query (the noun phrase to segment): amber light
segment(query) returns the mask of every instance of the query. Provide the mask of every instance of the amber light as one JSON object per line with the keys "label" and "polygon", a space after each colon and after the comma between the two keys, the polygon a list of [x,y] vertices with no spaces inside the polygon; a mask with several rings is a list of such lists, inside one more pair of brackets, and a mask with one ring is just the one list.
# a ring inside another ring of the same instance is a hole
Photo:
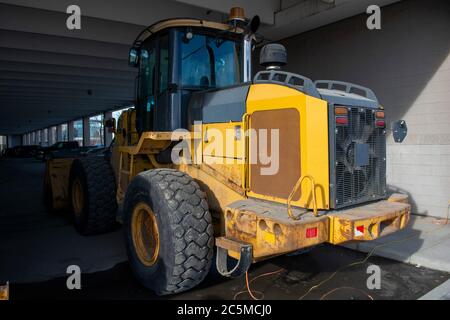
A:
{"label": "amber light", "polygon": [[384,119],[385,118],[385,114],[384,111],[378,111],[375,113],[375,117],[378,118]]}
{"label": "amber light", "polygon": [[229,18],[228,19],[229,21],[236,20],[245,21],[245,16],[244,9],[240,7],[232,7],[230,10]]}
{"label": "amber light", "polygon": [[338,115],[347,115],[348,113],[348,109],[344,107],[336,107],[335,110],[335,114]]}

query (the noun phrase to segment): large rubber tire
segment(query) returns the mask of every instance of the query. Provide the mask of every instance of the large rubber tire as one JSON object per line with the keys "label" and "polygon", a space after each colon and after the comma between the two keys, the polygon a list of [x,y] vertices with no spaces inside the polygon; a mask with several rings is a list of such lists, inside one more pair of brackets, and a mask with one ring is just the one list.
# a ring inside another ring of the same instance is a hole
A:
{"label": "large rubber tire", "polygon": [[[116,192],[116,184],[113,171],[109,162],[103,157],[92,156],[77,159],[73,162],[70,175],[70,186],[69,195],[71,199],[72,210],[74,219],[74,225],[78,232],[84,235],[91,235],[103,233],[110,231],[114,226],[116,222],[117,207]],[[81,212],[75,214],[73,194],[74,183],[78,180],[80,182],[83,196],[83,203]]]}
{"label": "large rubber tire", "polygon": [[[127,190],[124,203],[124,212],[125,234],[129,260],[133,271],[136,277],[142,284],[159,295],[164,295],[182,292],[192,288],[202,282],[210,270],[213,254],[214,239],[212,221],[205,195],[201,190],[198,184],[187,174],[171,169],[156,169],[140,173],[132,181]],[[135,209],[136,205],[146,203],[151,209],[156,219],[160,245],[157,258],[153,265],[145,265],[139,258],[133,241],[132,226],[133,215],[137,214]]]}

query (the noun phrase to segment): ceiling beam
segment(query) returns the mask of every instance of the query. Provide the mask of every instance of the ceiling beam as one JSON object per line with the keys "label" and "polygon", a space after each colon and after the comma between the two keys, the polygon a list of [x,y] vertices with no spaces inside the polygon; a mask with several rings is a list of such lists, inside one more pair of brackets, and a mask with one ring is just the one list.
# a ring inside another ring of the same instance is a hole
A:
{"label": "ceiling beam", "polygon": [[0,29],[0,47],[48,52],[96,57],[118,59],[128,59],[128,55],[130,46],[121,44],[112,43],[90,40],[71,38],[60,36],[45,35],[36,33],[7,30]]}
{"label": "ceiling beam", "polygon": [[142,25],[133,24],[88,17],[82,17],[82,30],[69,30],[66,25],[67,14],[62,12],[38,9],[34,8],[0,3],[0,29],[47,35],[98,41],[120,44],[130,46],[136,37],[142,30],[146,26]]}
{"label": "ceiling beam", "polygon": [[[179,2],[166,0],[129,0],[125,1],[121,0],[77,0],[75,4],[73,0],[41,0],[37,1],[21,0],[0,0],[0,3],[36,8],[65,13],[69,5],[77,4],[81,9],[82,17],[90,17],[120,22],[147,26],[157,21],[170,18],[179,17],[189,17],[217,21],[221,19],[222,15],[214,12],[210,12],[205,8],[199,10],[199,8]],[[83,19],[82,21],[82,29],[83,27]]]}
{"label": "ceiling beam", "polygon": [[219,1],[201,0],[177,0],[177,2],[185,3],[194,6],[201,8],[205,8],[219,12],[223,13],[227,17],[232,7],[240,7],[244,8],[245,13],[248,18],[258,15],[263,23],[270,25],[273,25],[275,21],[274,18],[274,14],[279,8],[280,0],[248,0],[244,1],[236,0],[223,0]]}
{"label": "ceiling beam", "polygon": [[1,60],[0,61],[0,71],[25,72],[66,75],[73,75],[87,77],[91,77],[110,78],[134,81],[136,76],[136,71],[130,68],[130,71],[112,70],[96,68],[79,67],[75,67],[60,65],[54,65],[47,63],[25,63]]}
{"label": "ceiling beam", "polygon": [[33,63],[57,65],[76,67],[96,68],[131,72],[136,73],[136,68],[129,67],[126,59],[119,59],[100,57],[96,57],[68,54],[63,54],[43,51],[3,48],[0,47],[0,60],[24,63]]}

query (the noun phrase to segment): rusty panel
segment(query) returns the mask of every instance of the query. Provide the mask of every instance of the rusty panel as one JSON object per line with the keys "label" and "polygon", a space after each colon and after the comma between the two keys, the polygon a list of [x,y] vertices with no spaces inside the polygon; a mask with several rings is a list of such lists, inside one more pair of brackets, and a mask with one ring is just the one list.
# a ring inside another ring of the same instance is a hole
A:
{"label": "rusty panel", "polygon": [[[268,166],[260,163],[260,157],[255,164],[250,164],[250,190],[255,193],[263,195],[281,198],[287,198],[292,190],[293,187],[299,178],[301,173],[300,148],[300,116],[298,110],[291,108],[286,109],[279,109],[254,112],[251,117],[251,128],[257,131],[259,142],[259,129],[267,129],[267,139],[268,155],[272,154],[270,138],[270,129],[279,129],[279,171],[274,175],[261,175],[261,168]],[[259,148],[256,143],[250,141],[250,148]],[[254,159],[250,159],[251,163],[255,162]],[[254,151],[249,154],[255,154]]]}
{"label": "rusty panel", "polygon": [[353,240],[364,241],[373,240],[386,235],[405,228],[409,221],[410,213],[410,205],[407,203],[382,201],[345,210],[335,211],[328,215],[330,219],[330,243],[337,244]]}
{"label": "rusty panel", "polygon": [[[248,199],[239,201],[232,204],[226,209],[225,216],[226,237],[230,239],[236,240],[251,244],[253,248],[253,255],[255,262],[272,256],[290,252],[322,243],[328,240],[329,232],[328,217],[324,215],[320,217],[315,217],[307,213],[301,220],[295,221],[287,218],[286,210],[286,206],[273,204],[265,201],[260,201]],[[313,234],[308,233],[309,229],[314,229]],[[236,257],[232,252],[231,256]]]}

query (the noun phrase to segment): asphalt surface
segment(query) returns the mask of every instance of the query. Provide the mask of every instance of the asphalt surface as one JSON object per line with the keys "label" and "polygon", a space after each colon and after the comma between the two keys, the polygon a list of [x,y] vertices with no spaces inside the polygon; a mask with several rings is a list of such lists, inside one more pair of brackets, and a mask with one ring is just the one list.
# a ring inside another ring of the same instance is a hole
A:
{"label": "asphalt surface", "polygon": [[[41,190],[44,164],[33,159],[6,159],[0,161],[0,282],[10,281],[10,296],[11,300],[72,299],[236,299],[251,299],[245,289],[245,278],[228,279],[219,276],[213,271],[200,286],[184,293],[167,297],[159,297],[140,285],[134,278],[127,261],[123,245],[123,236],[120,228],[109,234],[91,237],[81,237],[73,231],[69,212],[54,215],[47,213],[41,204]],[[364,259],[366,255],[346,248],[328,245],[322,245],[306,253],[279,257],[253,265],[249,273],[251,290],[257,298],[270,299],[313,299],[394,300],[417,299],[450,278],[450,274],[410,265],[379,257],[372,257],[366,262],[349,267],[345,266]],[[66,267],[71,264],[79,264],[82,271],[81,290],[68,290],[66,284]],[[374,263],[381,269],[381,288],[372,290],[367,289],[367,268]],[[328,280],[305,295],[309,288]],[[262,277],[257,277],[267,273],[273,273]]]}

